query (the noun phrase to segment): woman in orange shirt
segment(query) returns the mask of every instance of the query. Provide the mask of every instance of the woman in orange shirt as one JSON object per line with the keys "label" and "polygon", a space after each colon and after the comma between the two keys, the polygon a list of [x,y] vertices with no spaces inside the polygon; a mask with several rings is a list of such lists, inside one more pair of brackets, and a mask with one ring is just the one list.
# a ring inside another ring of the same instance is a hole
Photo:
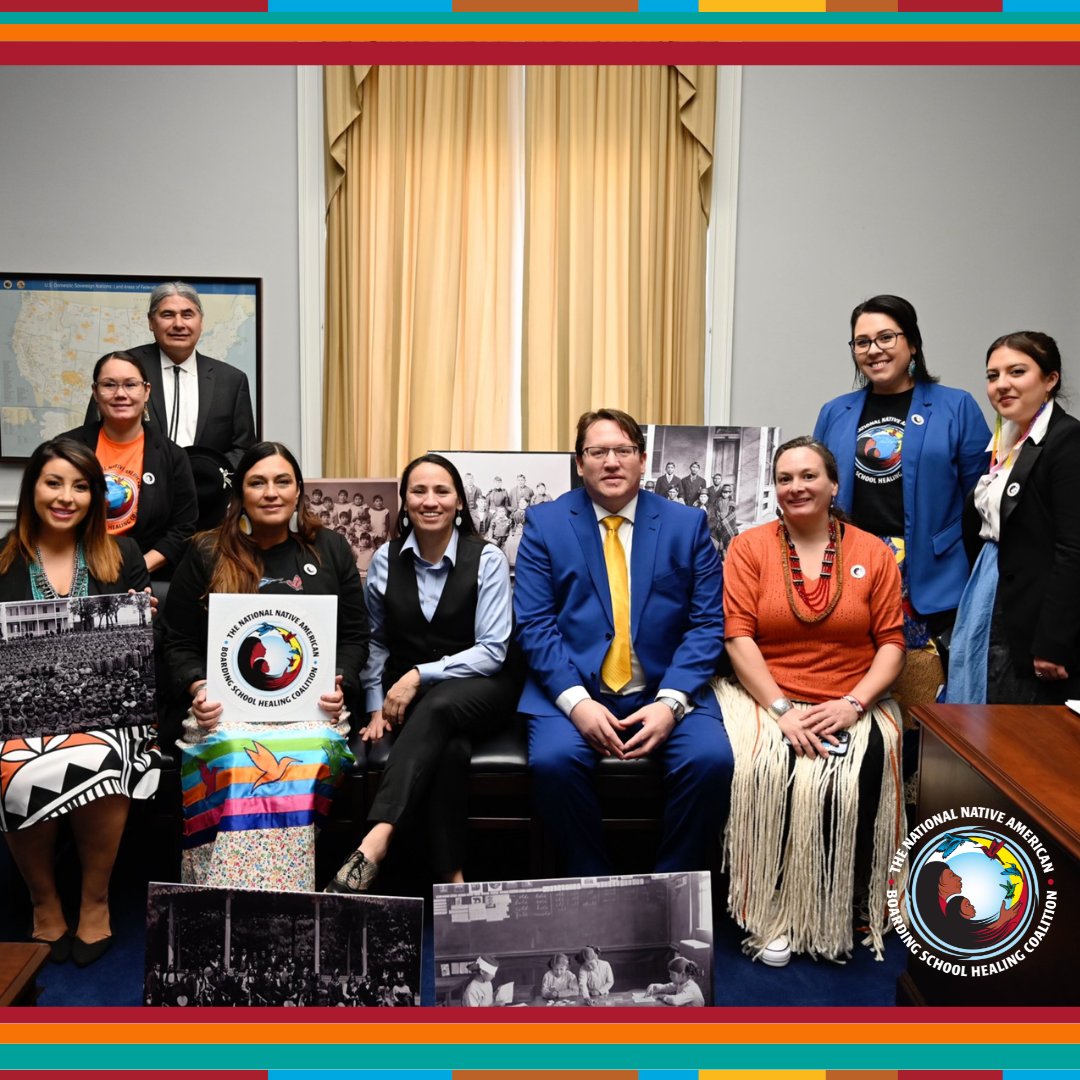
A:
{"label": "woman in orange shirt", "polygon": [[93,371],[93,395],[101,420],[65,434],[93,449],[106,473],[107,525],[109,536],[127,535],[137,543],[153,580],[168,580],[194,532],[199,517],[195,485],[187,453],[144,420],[151,387],[140,359],[128,352],[118,352],[101,356]]}
{"label": "woman in orange shirt", "polygon": [[732,873],[728,907],[749,934],[745,951],[773,966],[783,966],[793,951],[838,959],[851,954],[854,908],[870,923],[867,942],[880,954],[886,919],[886,865],[903,836],[903,811],[899,769],[900,719],[895,703],[886,698],[905,661],[900,577],[892,554],[877,538],[846,523],[832,505],[838,486],[835,458],[821,443],[803,436],[780,446],[773,463],[780,521],[746,531],[732,539],[725,564],[724,600],[726,645],[738,682],[719,683],[718,692],[736,763],[725,843]]}

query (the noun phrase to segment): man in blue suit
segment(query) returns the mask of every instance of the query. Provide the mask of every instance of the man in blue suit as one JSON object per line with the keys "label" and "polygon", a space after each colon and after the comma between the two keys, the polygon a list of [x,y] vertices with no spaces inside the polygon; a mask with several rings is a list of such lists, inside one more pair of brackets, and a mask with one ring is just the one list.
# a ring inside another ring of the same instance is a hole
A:
{"label": "man in blue suit", "polygon": [[519,707],[529,718],[529,750],[535,800],[551,836],[566,850],[568,873],[580,875],[609,872],[593,775],[600,757],[656,757],[664,769],[667,799],[657,871],[707,869],[726,813],[733,762],[731,750],[709,682],[723,648],[722,571],[702,513],[639,489],[645,466],[645,440],[637,421],[619,410],[601,409],[579,418],[576,443],[577,470],[585,485],[548,504],[529,507],[516,565],[514,601],[518,638],[530,669]]}

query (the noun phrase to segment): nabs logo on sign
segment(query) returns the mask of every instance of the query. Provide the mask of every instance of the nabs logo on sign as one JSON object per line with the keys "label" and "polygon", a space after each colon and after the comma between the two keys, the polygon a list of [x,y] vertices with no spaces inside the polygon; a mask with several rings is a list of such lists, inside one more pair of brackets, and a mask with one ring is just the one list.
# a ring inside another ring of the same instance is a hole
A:
{"label": "nabs logo on sign", "polygon": [[226,717],[237,716],[247,720],[286,720],[316,718],[318,697],[333,690],[337,597],[282,596],[273,598],[214,594],[210,598],[210,641],[208,663],[208,699],[222,701]]}
{"label": "nabs logo on sign", "polygon": [[992,976],[1018,966],[1039,947],[1050,932],[1057,906],[1053,859],[1036,833],[1020,820],[1002,811],[981,807],[962,807],[937,813],[910,832],[891,862],[887,897],[891,922],[902,942],[920,960],[933,969],[961,977]]}

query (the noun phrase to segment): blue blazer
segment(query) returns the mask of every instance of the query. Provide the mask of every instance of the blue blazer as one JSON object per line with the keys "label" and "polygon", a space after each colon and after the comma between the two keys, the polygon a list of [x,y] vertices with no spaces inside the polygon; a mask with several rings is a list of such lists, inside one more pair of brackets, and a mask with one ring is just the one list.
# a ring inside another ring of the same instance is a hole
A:
{"label": "blue blazer", "polygon": [[[613,635],[613,617],[601,535],[592,503],[584,488],[576,489],[552,502],[529,507],[516,562],[514,600],[518,639],[530,671],[520,702],[520,711],[532,715],[553,715],[557,696],[574,685],[583,685],[595,699],[604,693],[599,672]],[[632,644],[646,677],[646,694],[654,694],[660,687],[683,691],[702,712],[720,716],[714,695],[708,685],[723,649],[722,568],[708,533],[706,513],[662,499],[643,489],[638,497],[630,562]]]}
{"label": "blue blazer", "polygon": [[[970,571],[962,540],[962,514],[965,499],[988,466],[990,430],[976,402],[968,392],[923,381],[916,384],[906,424],[902,451],[905,548],[910,599],[917,613],[928,615],[956,608]],[[822,408],[814,428],[814,437],[827,445],[837,459],[840,482],[837,503],[850,515],[854,496],[856,436],[868,390],[858,390],[833,399]]]}

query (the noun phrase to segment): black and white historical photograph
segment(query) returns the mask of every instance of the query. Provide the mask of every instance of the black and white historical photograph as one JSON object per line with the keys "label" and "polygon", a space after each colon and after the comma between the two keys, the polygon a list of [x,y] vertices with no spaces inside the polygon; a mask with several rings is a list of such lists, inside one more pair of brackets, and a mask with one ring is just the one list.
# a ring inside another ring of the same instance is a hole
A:
{"label": "black and white historical photograph", "polygon": [[710,535],[721,557],[725,556],[732,538],[741,531],[772,519],[775,515],[776,502],[771,466],[773,453],[780,442],[780,428],[652,425],[646,427],[647,462],[642,486],[665,498],[698,508],[707,515]]}
{"label": "black and white historical photograph", "polygon": [[712,898],[709,872],[679,873],[435,885],[433,902],[437,1004],[460,1006],[626,1006],[657,1007],[703,1006],[711,1003],[712,971]]}
{"label": "black and white historical photograph", "polygon": [[345,536],[353,552],[360,573],[365,578],[376,549],[393,536],[399,507],[398,482],[392,478],[366,479],[343,479],[319,478],[305,480],[305,503],[323,526],[334,530]]}
{"label": "black and white historical photograph", "polygon": [[360,895],[260,891],[151,883],[148,890],[144,1002],[149,1006],[365,1006],[408,1007],[419,1005],[423,908],[423,899]]}
{"label": "black and white historical photograph", "polygon": [[503,550],[513,571],[527,509],[551,501],[579,484],[572,453],[524,452],[473,452],[440,450],[458,469],[462,476],[471,516],[478,532]]}
{"label": "black and white historical photograph", "polygon": [[156,723],[155,680],[150,598],[145,592],[131,595],[115,594],[0,603],[0,739],[78,733],[106,727],[115,728]]}

